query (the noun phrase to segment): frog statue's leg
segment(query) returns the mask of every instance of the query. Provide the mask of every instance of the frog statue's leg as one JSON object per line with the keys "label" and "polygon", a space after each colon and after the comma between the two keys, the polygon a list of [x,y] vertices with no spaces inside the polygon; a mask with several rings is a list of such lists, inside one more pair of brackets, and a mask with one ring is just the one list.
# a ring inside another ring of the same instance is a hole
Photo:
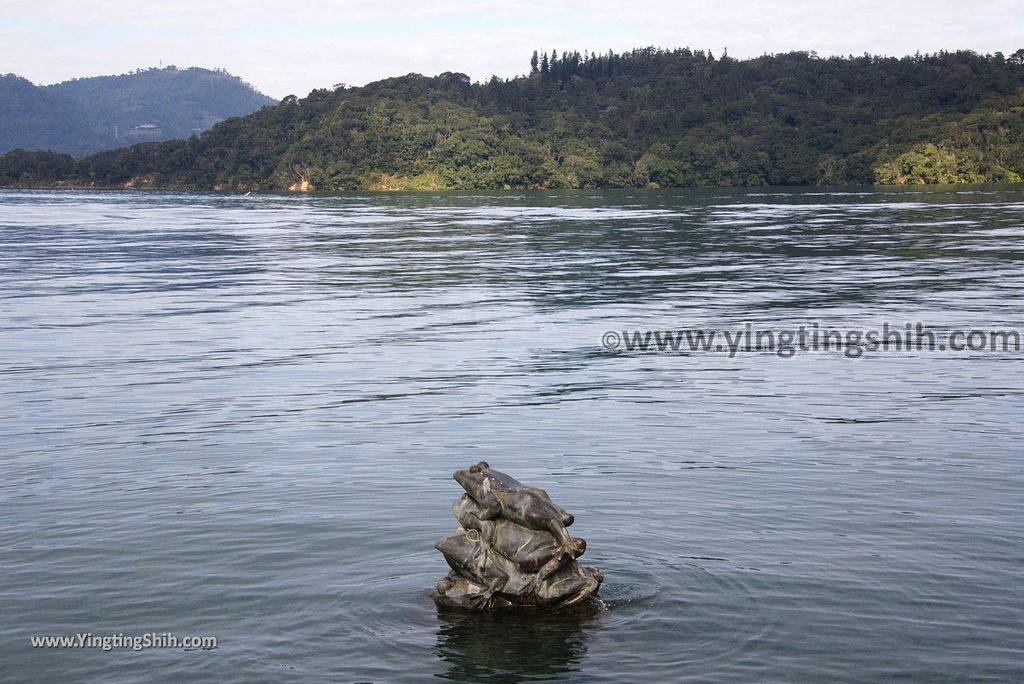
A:
{"label": "frog statue's leg", "polygon": [[582,554],[585,546],[581,546],[581,540],[575,540],[571,538],[566,528],[565,518],[569,518],[571,523],[572,516],[563,509],[554,504],[545,491],[535,487],[524,486],[509,496],[509,505],[505,507],[516,511],[523,522],[533,529],[545,530],[551,533],[560,546],[574,558]]}
{"label": "frog statue's leg", "polygon": [[568,549],[564,548],[558,554],[553,557],[538,570],[536,574],[537,579],[544,580],[566,564],[571,561],[580,556],[585,552],[586,544],[585,540],[572,538],[570,542],[572,546]]}
{"label": "frog statue's leg", "polygon": [[501,517],[503,509],[500,501],[497,496],[490,492],[482,494],[477,494],[474,498],[479,506],[480,510],[476,515],[480,520],[493,520]]}
{"label": "frog statue's leg", "polygon": [[478,610],[490,610],[494,608],[510,578],[508,574],[499,567],[497,563],[491,561],[490,554],[494,553],[485,547],[483,561],[487,583],[483,592],[472,596],[470,600],[472,607]]}

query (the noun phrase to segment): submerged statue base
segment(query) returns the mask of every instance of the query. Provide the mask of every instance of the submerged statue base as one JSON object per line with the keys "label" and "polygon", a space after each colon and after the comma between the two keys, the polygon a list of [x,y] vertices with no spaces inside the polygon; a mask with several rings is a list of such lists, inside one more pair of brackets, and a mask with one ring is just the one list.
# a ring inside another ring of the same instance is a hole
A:
{"label": "submerged statue base", "polygon": [[603,580],[603,573],[595,568],[582,567],[576,560],[586,549],[586,541],[570,537],[566,529],[573,521],[573,516],[555,504],[543,490],[524,485],[506,474],[491,469],[485,461],[456,472],[453,477],[467,492],[453,504],[453,513],[461,526],[454,535],[441,539],[435,546],[445,558],[452,571],[437,583],[433,598],[440,607],[483,611],[507,608],[550,608],[576,605],[596,595]]}

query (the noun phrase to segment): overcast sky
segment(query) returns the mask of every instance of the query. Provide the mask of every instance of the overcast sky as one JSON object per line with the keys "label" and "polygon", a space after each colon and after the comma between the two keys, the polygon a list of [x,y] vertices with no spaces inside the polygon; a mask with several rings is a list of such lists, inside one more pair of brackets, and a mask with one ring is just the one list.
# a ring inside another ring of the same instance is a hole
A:
{"label": "overcast sky", "polygon": [[1023,0],[825,1],[716,0],[709,2],[654,0],[638,3],[608,1],[520,0],[457,2],[437,0],[359,2],[231,0],[44,0],[37,2],[0,0],[0,73],[14,72],[42,85],[80,76],[120,73],[162,64],[226,69],[276,98],[342,82],[355,86],[393,75],[463,71],[476,80],[525,73],[532,49],[624,50],[637,46],[688,47],[743,57],[794,50],[815,50],[821,55],[870,53],[896,55],[962,49],[1009,54],[1024,46],[1024,4]]}

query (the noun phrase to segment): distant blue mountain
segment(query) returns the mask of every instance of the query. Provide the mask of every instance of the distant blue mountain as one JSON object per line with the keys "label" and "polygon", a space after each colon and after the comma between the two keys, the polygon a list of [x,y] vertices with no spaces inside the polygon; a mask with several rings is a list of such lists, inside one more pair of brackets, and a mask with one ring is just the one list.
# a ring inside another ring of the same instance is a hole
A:
{"label": "distant blue mountain", "polygon": [[185,138],[208,129],[221,120],[250,113],[277,102],[226,71],[195,68],[182,69],[172,66],[138,71],[128,74],[75,79],[50,86],[37,86],[13,73],[0,77],[0,153],[15,149],[50,150],[78,155],[130,145],[138,142]]}

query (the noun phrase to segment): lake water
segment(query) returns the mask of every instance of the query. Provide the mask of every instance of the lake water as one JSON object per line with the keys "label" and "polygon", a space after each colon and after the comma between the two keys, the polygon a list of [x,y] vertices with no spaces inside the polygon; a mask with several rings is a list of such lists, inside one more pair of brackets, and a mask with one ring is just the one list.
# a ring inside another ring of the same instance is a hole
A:
{"label": "lake water", "polygon": [[[686,681],[1020,681],[1024,676],[1024,353],[877,350],[855,359],[835,348],[784,357],[765,349],[737,353],[608,351],[601,344],[605,331],[822,327],[850,329],[923,322],[941,334],[957,328],[1024,328],[1024,190],[991,188],[947,190],[731,190],[305,197],[156,193],[2,192],[0,198],[0,658],[3,681],[159,682]],[[548,492],[577,518],[571,531],[589,542],[586,562],[604,569],[603,604],[581,614],[491,619],[439,614],[425,593],[448,569],[431,545],[457,527],[448,508],[461,492],[450,472],[482,460]],[[138,634],[215,635],[216,649],[33,649],[31,635]]]}

